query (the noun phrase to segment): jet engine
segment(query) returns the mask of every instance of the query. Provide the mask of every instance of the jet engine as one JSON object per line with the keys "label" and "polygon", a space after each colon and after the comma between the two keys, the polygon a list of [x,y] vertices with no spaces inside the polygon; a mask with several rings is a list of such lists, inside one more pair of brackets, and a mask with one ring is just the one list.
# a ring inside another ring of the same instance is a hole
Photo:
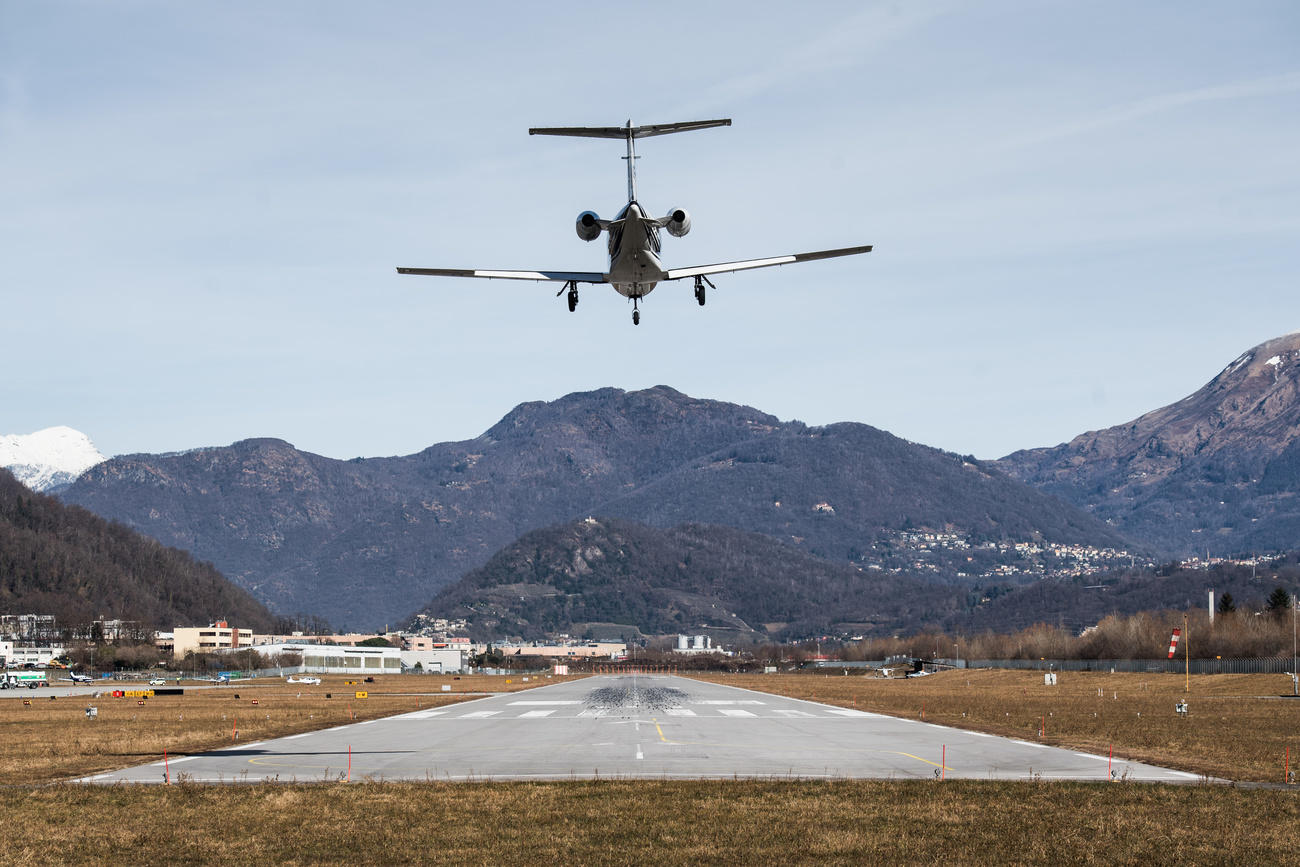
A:
{"label": "jet engine", "polygon": [[673,209],[667,216],[664,226],[671,235],[675,237],[681,237],[686,235],[690,231],[691,225],[691,219],[689,213],[683,209]]}
{"label": "jet engine", "polygon": [[599,216],[594,211],[584,211],[577,218],[575,227],[578,237],[588,242],[596,240],[602,232]]}

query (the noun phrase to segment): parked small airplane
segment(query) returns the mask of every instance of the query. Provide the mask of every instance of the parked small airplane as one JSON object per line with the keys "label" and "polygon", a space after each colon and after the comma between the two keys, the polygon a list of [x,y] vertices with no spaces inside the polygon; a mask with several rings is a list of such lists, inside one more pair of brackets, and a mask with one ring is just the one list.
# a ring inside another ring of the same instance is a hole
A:
{"label": "parked small airplane", "polygon": [[287,683],[294,684],[319,685],[321,682],[320,678],[308,676],[297,678],[291,675],[287,679]]}
{"label": "parked small airplane", "polygon": [[605,272],[421,268],[398,267],[399,274],[563,282],[557,297],[568,291],[567,304],[571,313],[577,308],[579,283],[608,284],[633,302],[633,324],[640,323],[639,302],[661,282],[693,277],[695,299],[701,307],[706,301],[706,286],[716,288],[707,275],[753,269],[865,253],[873,248],[867,245],[665,270],[660,260],[661,229],[678,238],[686,235],[691,229],[691,217],[685,209],[674,208],[664,217],[654,218],[638,203],[635,175],[635,139],[730,125],[730,118],[640,126],[633,126],[631,119],[622,127],[531,128],[528,134],[625,139],[627,154],[628,202],[613,221],[602,219],[593,211],[583,211],[576,220],[576,232],[583,241],[595,241],[603,231],[608,233],[609,270]]}

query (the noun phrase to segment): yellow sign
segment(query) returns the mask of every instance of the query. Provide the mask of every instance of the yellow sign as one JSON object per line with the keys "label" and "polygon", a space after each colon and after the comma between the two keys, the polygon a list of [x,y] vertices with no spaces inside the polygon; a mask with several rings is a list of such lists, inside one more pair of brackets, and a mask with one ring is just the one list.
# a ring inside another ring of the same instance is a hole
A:
{"label": "yellow sign", "polygon": [[368,691],[357,691],[354,696],[358,699],[363,699],[368,698]]}
{"label": "yellow sign", "polygon": [[124,692],[124,697],[141,698],[145,698],[154,697],[154,690],[128,690]]}
{"label": "yellow sign", "polygon": [[357,685],[358,681],[354,680],[346,680],[344,685]]}

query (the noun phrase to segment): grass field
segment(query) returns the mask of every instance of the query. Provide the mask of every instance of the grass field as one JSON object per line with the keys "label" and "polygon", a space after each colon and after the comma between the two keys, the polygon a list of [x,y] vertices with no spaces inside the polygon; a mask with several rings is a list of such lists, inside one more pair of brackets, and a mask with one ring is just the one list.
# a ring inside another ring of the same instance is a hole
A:
{"label": "grass field", "polygon": [[[538,686],[539,678],[462,676],[377,676],[374,684],[347,685],[344,677],[325,677],[319,686],[288,684],[280,680],[248,681],[207,689],[190,688],[181,696],[161,695],[145,699],[111,697],[106,693],[100,697],[68,696],[58,688],[19,691],[21,695],[0,697],[0,784],[46,783],[162,759],[164,750],[174,757],[230,745],[235,738],[247,742],[303,732],[465,700],[476,693],[510,691]],[[110,688],[147,689],[143,684],[115,684]],[[86,717],[85,708],[95,706],[99,712],[93,720]],[[355,698],[358,689],[369,693],[366,699]]]}
{"label": "grass field", "polygon": [[[423,783],[86,786],[47,782],[142,762],[227,745],[237,717],[241,740],[261,739],[462,700],[476,693],[530,688],[553,678],[379,677],[376,684],[346,685],[340,677],[306,689],[281,682],[247,683],[145,700],[47,697],[58,689],[0,699],[0,805],[7,820],[3,861],[41,863],[218,863],[267,859],[286,864],[454,863],[488,864],[559,861],[575,864],[694,863],[1151,863],[1300,864],[1300,793],[1294,789],[983,781],[572,781],[541,783]],[[844,705],[1033,739],[1046,718],[1045,741],[1105,751],[1113,741],[1117,754],[1215,775],[1281,782],[1281,748],[1300,738],[1299,704],[1261,695],[1282,693],[1283,677],[1210,676],[1193,679],[1188,719],[1176,718],[1172,706],[1182,695],[1182,678],[1163,675],[1062,674],[1057,687],[1044,687],[1040,673],[964,670],[910,681],[819,675],[713,676],[721,682]],[[86,720],[84,706],[99,707],[98,719]],[[354,698],[361,685],[370,697]]]}
{"label": "grass field", "polygon": [[[1291,770],[1300,762],[1300,699],[1282,699],[1277,696],[1292,691],[1290,678],[1283,675],[1202,675],[1191,677],[1188,693],[1183,675],[1059,672],[1057,686],[1045,686],[1042,672],[998,670],[957,670],[914,679],[869,677],[840,674],[700,675],[711,681],[838,705],[1085,750],[1104,755],[1113,747],[1115,755],[1201,774],[1240,781],[1284,783],[1288,748]],[[1175,713],[1175,704],[1185,698],[1191,708],[1185,718]]]}
{"label": "grass field", "polygon": [[1209,787],[972,782],[634,782],[543,783],[192,786],[67,786],[0,790],[0,806],[6,817],[5,860],[14,863],[272,863],[639,864],[1100,863],[1131,864],[1296,864],[1300,803],[1290,792]]}

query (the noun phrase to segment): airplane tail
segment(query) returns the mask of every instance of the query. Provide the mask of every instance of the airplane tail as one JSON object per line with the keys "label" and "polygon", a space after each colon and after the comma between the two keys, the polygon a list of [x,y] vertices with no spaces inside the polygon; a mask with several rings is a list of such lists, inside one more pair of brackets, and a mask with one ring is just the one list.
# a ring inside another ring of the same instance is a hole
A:
{"label": "airplane tail", "polygon": [[636,201],[634,139],[731,125],[731,118],[692,121],[640,126],[633,126],[630,118],[624,127],[574,127],[530,128],[529,135],[546,135],[624,139],[627,147],[628,175],[628,194],[629,202]]}
{"label": "airplane tail", "polygon": [[731,118],[682,122],[655,125],[633,126],[630,120],[623,127],[577,127],[529,128],[529,135],[547,135],[626,139],[634,139],[722,126],[731,126]]}

